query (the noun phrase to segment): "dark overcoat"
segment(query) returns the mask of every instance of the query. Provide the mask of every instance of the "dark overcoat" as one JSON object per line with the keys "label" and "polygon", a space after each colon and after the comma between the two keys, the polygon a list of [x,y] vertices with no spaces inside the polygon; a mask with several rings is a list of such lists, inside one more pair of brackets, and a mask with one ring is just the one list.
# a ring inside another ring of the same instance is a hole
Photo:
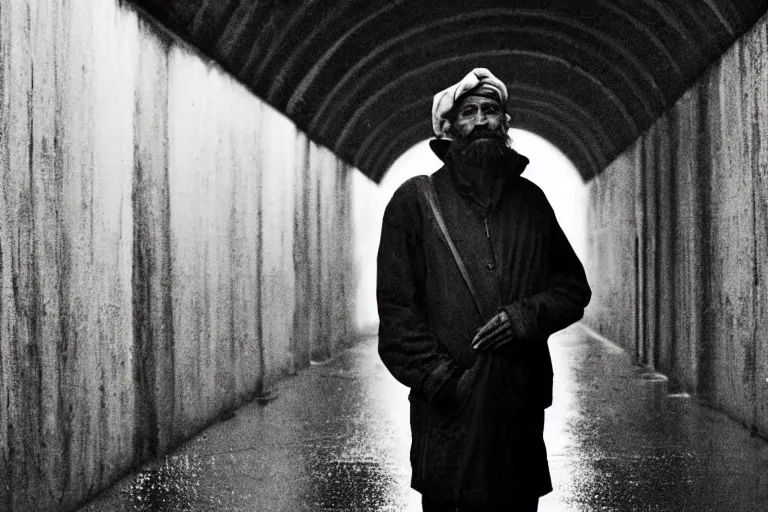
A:
{"label": "dark overcoat", "polygon": [[[492,173],[469,168],[452,158],[446,141],[432,141],[433,151],[447,163],[432,178],[448,231],[464,261],[480,299],[477,308],[417,182],[424,176],[410,179],[397,189],[385,211],[377,264],[377,297],[380,320],[378,354],[396,379],[410,388],[412,488],[435,499],[475,505],[500,504],[522,494],[542,495],[552,490],[542,436],[544,409],[551,404],[553,375],[547,337],[581,318],[591,294],[582,266],[564,235],[543,192],[535,184],[520,176],[529,160],[510,150],[503,166]],[[515,337],[504,349],[478,355],[470,346],[474,334],[488,319],[503,308],[509,315]],[[439,406],[435,398],[443,384],[468,371],[468,393],[452,407]]]}

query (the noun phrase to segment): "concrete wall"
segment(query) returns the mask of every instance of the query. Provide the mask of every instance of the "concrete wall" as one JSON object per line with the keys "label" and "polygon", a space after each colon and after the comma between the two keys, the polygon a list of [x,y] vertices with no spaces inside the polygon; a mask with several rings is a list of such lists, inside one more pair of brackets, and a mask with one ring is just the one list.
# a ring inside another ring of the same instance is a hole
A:
{"label": "concrete wall", "polygon": [[0,4],[0,511],[69,511],[137,464],[172,447],[212,421],[223,412],[271,390],[279,377],[333,354],[351,334],[350,171],[327,150],[308,141],[286,118],[269,108],[233,80],[143,22],[137,14],[110,0],[17,0]]}
{"label": "concrete wall", "polygon": [[768,19],[764,18],[723,56],[655,125],[590,185],[589,230],[589,277],[596,294],[586,316],[591,325],[637,354],[639,359],[668,374],[678,387],[690,391],[763,435],[768,437],[768,79]]}

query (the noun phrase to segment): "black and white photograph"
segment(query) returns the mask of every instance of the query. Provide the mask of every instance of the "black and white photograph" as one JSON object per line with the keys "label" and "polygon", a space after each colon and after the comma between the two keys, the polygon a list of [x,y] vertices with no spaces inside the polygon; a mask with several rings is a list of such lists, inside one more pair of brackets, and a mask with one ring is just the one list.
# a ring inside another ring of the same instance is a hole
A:
{"label": "black and white photograph", "polygon": [[768,0],[0,0],[0,512],[768,512]]}

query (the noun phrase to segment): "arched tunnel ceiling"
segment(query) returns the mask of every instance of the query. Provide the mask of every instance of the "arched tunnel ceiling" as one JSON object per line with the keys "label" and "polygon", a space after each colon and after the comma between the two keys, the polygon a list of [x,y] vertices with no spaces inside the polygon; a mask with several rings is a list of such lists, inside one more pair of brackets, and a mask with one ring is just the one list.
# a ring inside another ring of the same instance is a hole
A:
{"label": "arched tunnel ceiling", "polygon": [[289,117],[315,141],[325,146],[378,182],[392,163],[413,144],[431,136],[430,108],[434,93],[458,81],[474,67],[487,67],[506,83],[510,92],[509,110],[515,127],[535,132],[558,146],[572,159],[586,181],[597,174],[657,119],[697,77],[768,10],[768,0],[519,0],[509,1],[443,0],[437,3],[409,0],[136,0],[132,2],[213,59],[263,99]]}

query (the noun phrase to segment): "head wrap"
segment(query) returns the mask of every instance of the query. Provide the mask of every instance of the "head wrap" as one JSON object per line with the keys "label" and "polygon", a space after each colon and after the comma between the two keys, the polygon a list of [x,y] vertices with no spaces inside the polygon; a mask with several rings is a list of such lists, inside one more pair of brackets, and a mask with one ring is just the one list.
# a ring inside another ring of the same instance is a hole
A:
{"label": "head wrap", "polygon": [[439,137],[445,136],[451,126],[451,121],[443,117],[450,112],[462,97],[469,93],[494,99],[499,101],[501,108],[505,109],[508,98],[508,93],[505,84],[497,78],[487,68],[475,68],[459,82],[438,93],[434,96],[432,110],[432,121],[434,133]]}

